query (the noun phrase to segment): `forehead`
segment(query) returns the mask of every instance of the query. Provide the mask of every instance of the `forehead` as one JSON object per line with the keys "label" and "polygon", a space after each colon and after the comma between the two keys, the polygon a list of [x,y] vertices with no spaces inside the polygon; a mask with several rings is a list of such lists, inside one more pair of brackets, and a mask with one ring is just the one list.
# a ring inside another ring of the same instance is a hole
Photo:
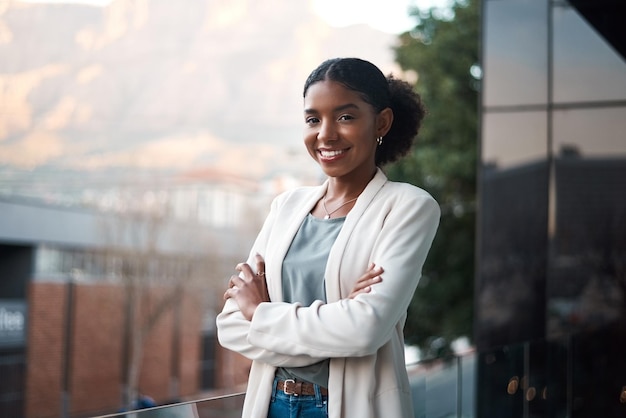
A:
{"label": "forehead", "polygon": [[328,107],[332,108],[349,104],[353,104],[360,108],[364,108],[370,106],[362,98],[360,94],[346,87],[342,84],[334,81],[324,80],[310,85],[304,98],[304,107],[305,111],[310,110],[321,110]]}

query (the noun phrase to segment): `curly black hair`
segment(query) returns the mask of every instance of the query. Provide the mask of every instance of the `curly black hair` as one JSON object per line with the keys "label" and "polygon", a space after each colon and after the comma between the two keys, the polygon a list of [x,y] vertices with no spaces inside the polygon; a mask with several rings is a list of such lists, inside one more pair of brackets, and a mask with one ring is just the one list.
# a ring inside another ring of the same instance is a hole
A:
{"label": "curly black hair", "polygon": [[386,108],[391,108],[394,118],[391,128],[376,151],[376,165],[381,166],[398,160],[410,151],[418,132],[426,112],[420,96],[413,89],[409,83],[395,78],[391,75],[386,77],[373,63],[357,58],[336,58],[323,61],[309,76],[304,84],[303,96],[305,96],[310,86],[317,82],[327,80],[337,82],[356,92],[378,112]]}

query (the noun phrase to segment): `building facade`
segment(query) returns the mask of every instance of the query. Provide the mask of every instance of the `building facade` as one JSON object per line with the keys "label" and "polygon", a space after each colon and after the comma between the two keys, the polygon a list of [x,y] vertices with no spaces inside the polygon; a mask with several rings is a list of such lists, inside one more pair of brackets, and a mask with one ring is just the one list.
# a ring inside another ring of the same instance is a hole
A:
{"label": "building facade", "polygon": [[89,416],[120,411],[135,394],[128,389],[135,389],[161,404],[200,397],[219,387],[234,387],[245,380],[247,364],[216,345],[215,316],[221,307],[225,282],[252,239],[239,229],[210,227],[197,221],[183,222],[146,212],[116,214],[87,209],[62,207],[4,198],[0,203],[0,395],[0,416],[9,418],[34,417],[42,418]]}
{"label": "building facade", "polygon": [[482,18],[482,58],[483,78],[479,191],[478,243],[475,303],[475,339],[480,355],[477,364],[477,417],[626,417],[626,362],[622,359],[626,348],[626,28],[622,23],[626,5],[616,0],[484,0]]}

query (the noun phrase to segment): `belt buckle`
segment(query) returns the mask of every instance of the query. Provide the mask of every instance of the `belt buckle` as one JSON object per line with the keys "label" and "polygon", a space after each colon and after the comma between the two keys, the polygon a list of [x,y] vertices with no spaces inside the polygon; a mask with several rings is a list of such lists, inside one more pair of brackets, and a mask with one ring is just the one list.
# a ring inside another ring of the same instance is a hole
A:
{"label": "belt buckle", "polygon": [[[295,392],[296,386],[296,381],[293,379],[285,379],[284,382],[283,388],[283,392],[288,395],[298,396],[299,395]],[[290,386],[292,387],[290,389],[289,385]]]}

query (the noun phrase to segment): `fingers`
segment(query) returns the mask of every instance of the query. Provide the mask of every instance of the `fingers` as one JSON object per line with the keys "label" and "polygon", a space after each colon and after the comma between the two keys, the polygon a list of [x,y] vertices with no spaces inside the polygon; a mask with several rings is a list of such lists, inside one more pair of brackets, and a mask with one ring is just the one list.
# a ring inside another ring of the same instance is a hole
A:
{"label": "fingers", "polygon": [[265,274],[265,262],[262,256],[258,254],[257,253],[255,257],[256,267],[256,271],[258,276],[264,276]]}
{"label": "fingers", "polygon": [[357,282],[356,286],[363,286],[363,282],[365,285],[372,283],[372,279],[375,282],[379,282],[375,279],[380,279],[380,275],[382,274],[384,270],[383,268],[372,263],[369,268],[363,276],[361,276]]}
{"label": "fingers", "polygon": [[229,281],[229,288],[237,287],[239,286],[240,287],[244,285],[244,279],[237,275],[232,275]]}
{"label": "fingers", "polygon": [[368,268],[364,275],[360,277],[358,281],[356,282],[352,291],[349,296],[349,298],[355,298],[358,294],[367,293],[371,291],[371,286],[375,284],[380,283],[382,280],[381,274],[383,273],[384,269],[376,266],[372,263]]}
{"label": "fingers", "polygon": [[244,281],[240,276],[236,275],[232,275],[230,279],[228,284],[228,288],[224,294],[223,297],[224,300],[228,299],[235,296],[235,294],[239,289],[241,287],[246,284],[245,283]]}
{"label": "fingers", "polygon": [[241,263],[236,266],[236,270],[241,274],[231,276],[228,287],[223,296],[224,300],[232,299],[238,306],[241,313],[245,319],[251,320],[259,304],[270,301],[264,275],[264,261],[260,257],[255,261],[259,271],[255,275],[251,267],[246,263]]}
{"label": "fingers", "polygon": [[255,261],[256,273],[254,273],[252,267],[247,263],[238,263],[234,269],[242,274],[231,276],[228,284],[228,288],[223,296],[224,300],[231,298],[235,298],[241,289],[252,283],[258,282],[257,285],[261,285],[265,290],[266,295],[267,291],[265,285],[265,280],[258,280],[261,278],[265,279],[265,261],[261,255],[257,254],[255,257]]}
{"label": "fingers", "polygon": [[373,277],[379,276],[384,270],[381,266],[377,266],[373,263],[371,263],[369,267],[369,268],[364,275],[364,276]]}
{"label": "fingers", "polygon": [[251,267],[246,263],[240,263],[236,265],[235,270],[243,273],[245,277],[253,276],[254,274]]}
{"label": "fingers", "polygon": [[[256,276],[265,276],[265,262],[262,256],[256,253],[255,258]],[[240,263],[234,268],[238,271],[242,272],[246,277],[255,275],[250,265],[246,263]]]}
{"label": "fingers", "polygon": [[371,286],[375,284],[379,283],[383,280],[380,276],[376,276],[363,281],[357,282],[351,294],[351,297],[358,295],[356,294],[365,293],[371,291]]}

